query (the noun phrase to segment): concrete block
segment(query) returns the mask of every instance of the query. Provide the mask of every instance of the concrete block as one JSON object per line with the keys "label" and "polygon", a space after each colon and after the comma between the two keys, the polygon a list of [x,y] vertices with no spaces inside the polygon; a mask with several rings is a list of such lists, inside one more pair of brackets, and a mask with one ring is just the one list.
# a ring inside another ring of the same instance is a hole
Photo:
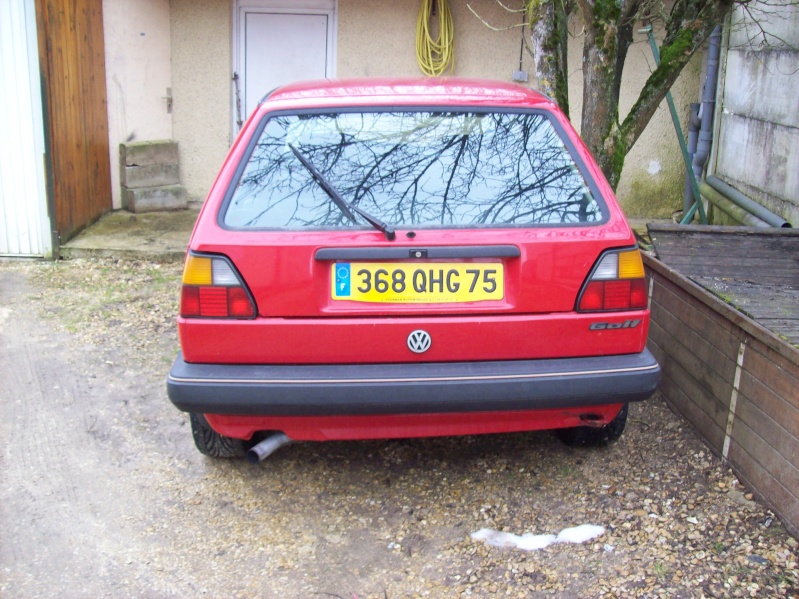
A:
{"label": "concrete block", "polygon": [[167,186],[131,189],[123,188],[123,196],[125,210],[136,213],[155,211],[177,210],[186,209],[188,204],[186,192],[182,185]]}
{"label": "concrete block", "polygon": [[129,189],[174,185],[180,183],[179,170],[178,164],[149,164],[151,165],[133,166],[125,166],[121,171],[121,185]]}
{"label": "concrete block", "polygon": [[157,141],[151,141],[128,143],[120,144],[120,164],[122,168],[129,166],[142,166],[160,164],[179,164],[178,150],[178,146],[176,142],[169,140],[159,140]]}

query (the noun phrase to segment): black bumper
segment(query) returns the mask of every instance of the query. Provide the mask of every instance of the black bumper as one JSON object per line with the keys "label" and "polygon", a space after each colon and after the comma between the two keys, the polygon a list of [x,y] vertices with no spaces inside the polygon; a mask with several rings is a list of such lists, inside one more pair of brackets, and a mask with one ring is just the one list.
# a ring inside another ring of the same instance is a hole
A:
{"label": "black bumper", "polygon": [[188,364],[179,353],[168,377],[167,386],[169,398],[179,410],[200,413],[275,416],[315,416],[537,410],[623,403],[647,399],[656,390],[660,377],[660,368],[651,353],[645,350],[639,354],[599,357],[495,362],[340,365],[234,365]]}

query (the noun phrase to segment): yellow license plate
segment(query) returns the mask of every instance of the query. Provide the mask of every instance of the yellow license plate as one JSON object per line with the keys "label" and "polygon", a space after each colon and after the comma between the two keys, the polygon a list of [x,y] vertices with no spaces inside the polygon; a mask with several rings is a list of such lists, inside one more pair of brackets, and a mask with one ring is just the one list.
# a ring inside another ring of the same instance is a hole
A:
{"label": "yellow license plate", "polygon": [[397,263],[335,263],[331,271],[332,299],[376,303],[456,303],[499,300],[504,298],[504,269],[502,263],[429,263],[419,264]]}

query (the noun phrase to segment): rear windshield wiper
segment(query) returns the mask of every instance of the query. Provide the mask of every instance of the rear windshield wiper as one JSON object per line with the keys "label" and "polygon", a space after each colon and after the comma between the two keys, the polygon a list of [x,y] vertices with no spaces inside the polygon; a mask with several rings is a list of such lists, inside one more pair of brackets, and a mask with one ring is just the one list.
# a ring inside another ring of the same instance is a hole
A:
{"label": "rear windshield wiper", "polygon": [[352,213],[354,211],[366,220],[372,226],[383,233],[389,241],[393,241],[396,237],[394,228],[390,225],[373,216],[352,203],[346,201],[335,189],[332,185],[299,150],[289,143],[288,146],[295,155],[315,179],[342,212],[353,222],[357,224],[356,220]]}

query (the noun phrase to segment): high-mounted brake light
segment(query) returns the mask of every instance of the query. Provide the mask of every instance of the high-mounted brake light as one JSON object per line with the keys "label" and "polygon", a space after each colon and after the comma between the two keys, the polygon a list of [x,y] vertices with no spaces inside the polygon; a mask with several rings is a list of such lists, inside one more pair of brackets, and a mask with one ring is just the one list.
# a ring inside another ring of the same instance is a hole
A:
{"label": "high-mounted brake light", "polygon": [[597,311],[617,311],[646,309],[648,301],[643,263],[638,248],[628,250],[616,250],[605,253],[591,274],[582,291],[578,303],[578,311],[584,312]]}
{"label": "high-mounted brake light", "polygon": [[180,314],[184,317],[235,318],[252,318],[256,315],[253,301],[241,281],[238,275],[226,258],[202,256],[188,254],[184,267]]}

